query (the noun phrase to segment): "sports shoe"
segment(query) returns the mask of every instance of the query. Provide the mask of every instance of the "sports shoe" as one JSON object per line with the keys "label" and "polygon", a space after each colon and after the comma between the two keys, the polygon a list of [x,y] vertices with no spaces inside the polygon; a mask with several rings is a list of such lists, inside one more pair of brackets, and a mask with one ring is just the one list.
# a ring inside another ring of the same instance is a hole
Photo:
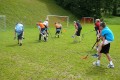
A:
{"label": "sports shoe", "polygon": [[98,58],[100,56],[98,54],[94,54],[92,55],[94,58]]}
{"label": "sports shoe", "polygon": [[21,42],[19,46],[22,46],[22,44]]}
{"label": "sports shoe", "polygon": [[99,64],[96,60],[94,63],[93,61],[93,65],[96,66],[100,66],[100,62]]}
{"label": "sports shoe", "polygon": [[73,38],[75,38],[74,34],[72,37]]}
{"label": "sports shoe", "polygon": [[113,65],[109,64],[108,65],[107,67],[110,68],[114,68],[114,63]]}

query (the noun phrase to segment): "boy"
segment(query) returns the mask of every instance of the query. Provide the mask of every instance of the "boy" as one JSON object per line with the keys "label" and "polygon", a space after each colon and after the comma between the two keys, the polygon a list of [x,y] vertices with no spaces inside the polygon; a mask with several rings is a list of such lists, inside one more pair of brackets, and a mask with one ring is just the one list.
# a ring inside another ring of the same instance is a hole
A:
{"label": "boy", "polygon": [[57,34],[58,37],[58,39],[62,28],[62,24],[61,26],[60,22],[56,23],[55,24],[56,30],[55,37]]}
{"label": "boy", "polygon": [[95,22],[95,26],[96,34],[97,36],[100,32],[100,19],[96,19]]}
{"label": "boy", "polygon": [[[79,21],[75,22],[77,21],[74,21],[74,26],[76,30],[75,29],[75,34],[72,36],[73,38],[77,36],[80,38],[80,34],[82,29],[82,27]],[[81,39],[80,40],[81,42]]]}
{"label": "boy", "polygon": [[106,25],[103,21],[100,25],[100,28],[101,32],[100,39],[103,41],[99,44],[98,49],[98,60],[97,61],[93,63],[93,65],[100,66],[100,61],[102,53],[106,54],[107,57],[109,61],[108,68],[114,68],[114,65],[111,58],[109,53],[110,47],[110,43],[114,40],[114,36],[112,32]]}
{"label": "boy", "polygon": [[49,23],[47,18],[46,21],[43,22],[43,23],[45,27],[45,31],[47,32],[47,37],[49,33],[48,32],[48,27]]}
{"label": "boy", "polygon": [[[94,27],[96,32],[97,38],[99,37],[100,33],[100,19],[96,19],[95,22],[95,27]],[[99,39],[96,45],[96,50],[98,50],[98,49]]]}
{"label": "boy", "polygon": [[17,35],[18,43],[21,47],[22,45],[22,39],[25,39],[23,38],[24,34],[24,27],[22,23],[17,23],[15,27],[15,35],[14,39],[16,39],[16,35]]}
{"label": "boy", "polygon": [[41,41],[41,37],[43,36],[44,37],[44,41],[47,41],[45,28],[44,23],[43,25],[42,21],[38,21],[40,22],[37,24],[40,32],[39,37],[39,41]]}

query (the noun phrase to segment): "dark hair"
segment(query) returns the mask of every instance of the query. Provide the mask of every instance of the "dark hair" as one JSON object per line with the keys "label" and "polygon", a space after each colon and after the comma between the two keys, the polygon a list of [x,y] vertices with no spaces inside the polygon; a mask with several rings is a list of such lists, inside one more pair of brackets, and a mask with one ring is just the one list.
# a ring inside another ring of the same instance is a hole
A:
{"label": "dark hair", "polygon": [[106,23],[105,22],[101,22],[100,25],[101,26],[104,28],[106,27]]}

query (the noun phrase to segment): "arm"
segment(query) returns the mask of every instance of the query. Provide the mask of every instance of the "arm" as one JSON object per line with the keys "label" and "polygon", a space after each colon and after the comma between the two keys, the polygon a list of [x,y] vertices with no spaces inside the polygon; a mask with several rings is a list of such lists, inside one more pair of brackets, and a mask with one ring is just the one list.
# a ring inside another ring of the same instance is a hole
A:
{"label": "arm", "polygon": [[15,38],[16,36],[16,29],[14,32],[15,37],[14,35]]}
{"label": "arm", "polygon": [[39,26],[39,31],[41,34],[41,28]]}
{"label": "arm", "polygon": [[14,41],[16,38],[16,34],[17,36],[16,30],[15,28],[14,33]]}
{"label": "arm", "polygon": [[106,37],[101,36],[100,38],[103,42],[102,41],[102,46],[104,46],[105,38]]}

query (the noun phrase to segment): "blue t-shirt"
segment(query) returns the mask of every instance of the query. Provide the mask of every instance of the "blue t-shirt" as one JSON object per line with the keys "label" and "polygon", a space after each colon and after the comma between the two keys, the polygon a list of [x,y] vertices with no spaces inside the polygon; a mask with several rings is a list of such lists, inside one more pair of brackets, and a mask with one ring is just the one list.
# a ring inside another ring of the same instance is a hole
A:
{"label": "blue t-shirt", "polygon": [[23,24],[18,23],[15,27],[15,32],[16,30],[17,35],[19,35],[24,31],[24,27]]}
{"label": "blue t-shirt", "polygon": [[105,39],[109,41],[113,41],[114,40],[114,36],[112,31],[106,26],[102,31],[101,34],[104,38],[105,36]]}

